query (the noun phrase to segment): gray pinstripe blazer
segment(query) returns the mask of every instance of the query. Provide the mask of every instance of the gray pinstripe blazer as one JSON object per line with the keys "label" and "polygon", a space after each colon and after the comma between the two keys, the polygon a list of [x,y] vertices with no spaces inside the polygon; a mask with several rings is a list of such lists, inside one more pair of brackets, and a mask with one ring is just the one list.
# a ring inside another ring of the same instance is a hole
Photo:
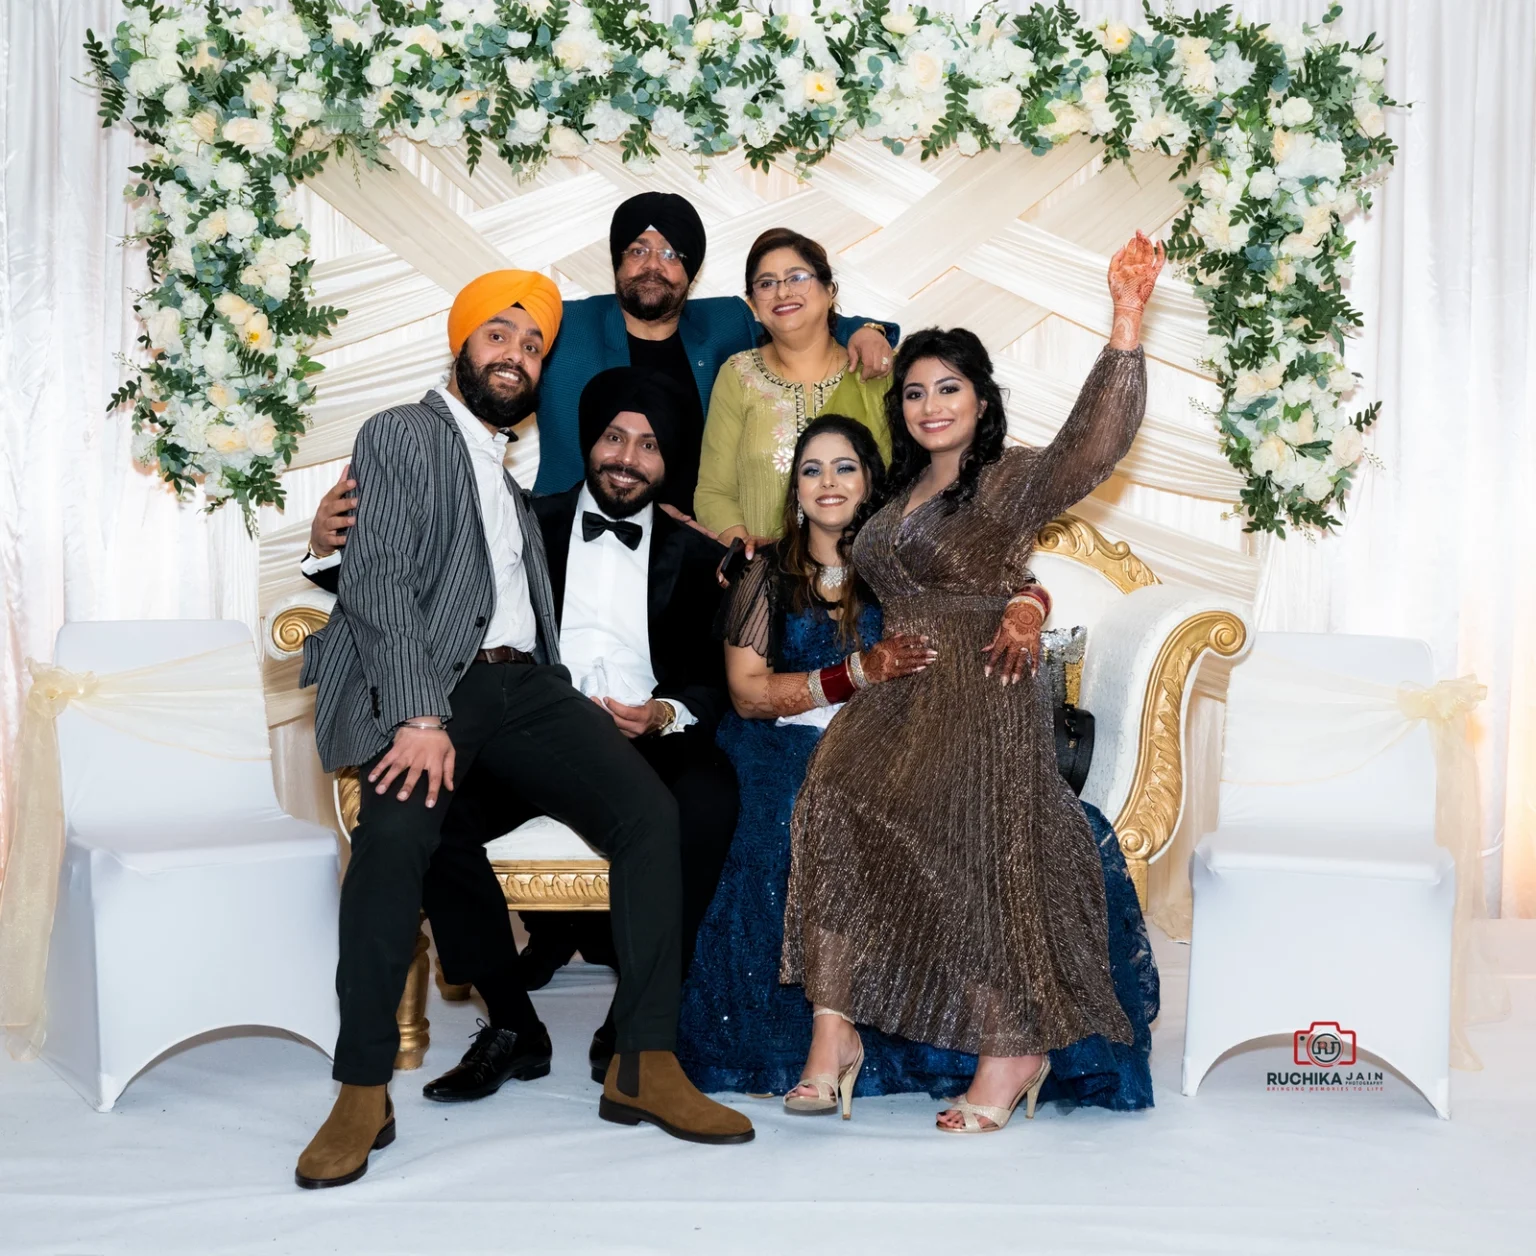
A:
{"label": "gray pinstripe blazer", "polygon": [[[356,520],[343,554],[337,602],[327,626],[304,641],[300,686],[317,685],[315,727],[317,747],[325,770],[364,763],[387,748],[399,722],[419,715],[452,715],[449,695],[479,649],[494,605],[494,586],[469,451],[448,407],[431,391],[421,400],[373,415],[357,434],[351,465],[359,496]],[[541,531],[527,496],[508,475],[505,482],[513,496],[523,539],[523,561],[538,629],[536,657],[540,663],[559,663],[558,631]]]}

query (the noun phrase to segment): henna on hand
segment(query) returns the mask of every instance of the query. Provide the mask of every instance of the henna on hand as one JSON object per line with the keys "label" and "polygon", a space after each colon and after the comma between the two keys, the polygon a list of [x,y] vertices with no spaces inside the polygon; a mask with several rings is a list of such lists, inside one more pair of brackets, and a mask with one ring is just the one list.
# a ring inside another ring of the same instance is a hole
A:
{"label": "henna on hand", "polygon": [[868,684],[875,684],[918,672],[930,665],[937,657],[937,652],[931,648],[928,637],[914,634],[899,633],[884,638],[861,655],[862,674]]}
{"label": "henna on hand", "polygon": [[1026,592],[1012,598],[1006,606],[995,637],[982,651],[987,659],[983,673],[989,677],[995,667],[998,671],[1003,686],[1023,681],[1027,669],[1030,676],[1037,674],[1042,655],[1041,634],[1047,611],[1034,596]]}
{"label": "henna on hand", "polygon": [[1133,349],[1138,344],[1141,314],[1151,296],[1166,256],[1164,245],[1160,242],[1155,244],[1139,231],[1111,260],[1108,275],[1108,283],[1114,307],[1114,319],[1110,343],[1115,349]]}

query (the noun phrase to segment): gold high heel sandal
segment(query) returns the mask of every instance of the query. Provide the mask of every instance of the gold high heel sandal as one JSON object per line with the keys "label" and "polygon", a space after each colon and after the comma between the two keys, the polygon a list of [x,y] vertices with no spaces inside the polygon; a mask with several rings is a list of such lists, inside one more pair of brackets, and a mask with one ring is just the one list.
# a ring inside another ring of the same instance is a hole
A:
{"label": "gold high heel sandal", "polygon": [[[795,1087],[812,1086],[817,1090],[815,1096],[786,1095],[783,1101],[785,1109],[790,1113],[802,1115],[826,1115],[838,1110],[840,1100],[843,1120],[851,1120],[851,1107],[854,1088],[864,1060],[862,1041],[855,1059],[835,1076],[827,1072],[802,1077]],[[852,1021],[841,1013],[829,1008],[819,1008],[813,1013],[816,1017],[827,1015],[838,1016],[852,1025]]]}
{"label": "gold high heel sandal", "polygon": [[[1046,1056],[1033,1079],[1026,1084],[1007,1107],[973,1104],[962,1096],[953,1102],[947,1110],[957,1111],[962,1115],[964,1123],[961,1127],[948,1126],[936,1121],[936,1128],[941,1132],[956,1134],[970,1134],[999,1132],[1007,1125],[1021,1101],[1025,1101],[1025,1119],[1033,1119],[1039,1092],[1050,1071],[1050,1061]],[[991,1122],[990,1127],[981,1123],[982,1117]]]}

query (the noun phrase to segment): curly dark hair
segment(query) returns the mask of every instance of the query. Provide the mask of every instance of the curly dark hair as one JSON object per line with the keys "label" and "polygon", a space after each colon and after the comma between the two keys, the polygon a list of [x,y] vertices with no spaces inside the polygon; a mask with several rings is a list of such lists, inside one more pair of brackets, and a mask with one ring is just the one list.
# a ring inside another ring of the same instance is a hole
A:
{"label": "curly dark hair", "polygon": [[[818,600],[815,588],[822,566],[809,552],[805,525],[799,512],[798,471],[807,445],[819,435],[834,434],[847,439],[865,472],[867,492],[839,541],[839,553],[844,563],[851,565],[852,543],[865,522],[886,502],[886,467],[871,431],[860,422],[840,414],[824,414],[807,425],[796,442],[791,463],[792,469],[784,508],[782,540],[776,545],[779,570],[786,582],[790,607],[799,613]],[[840,635],[856,644],[857,620],[863,607],[874,599],[854,572],[854,578],[845,582],[838,604]]]}
{"label": "curly dark hair", "polygon": [[1001,458],[1007,426],[1004,394],[994,378],[991,359],[977,335],[965,328],[946,329],[930,328],[918,331],[903,341],[896,355],[891,384],[884,401],[892,442],[892,459],[888,489],[892,497],[908,489],[932,458],[909,431],[904,416],[903,398],[906,377],[917,361],[932,358],[940,360],[970,381],[982,405],[972,442],[962,459],[958,479],[939,495],[945,500],[944,513],[950,513],[974,497],[981,468]]}

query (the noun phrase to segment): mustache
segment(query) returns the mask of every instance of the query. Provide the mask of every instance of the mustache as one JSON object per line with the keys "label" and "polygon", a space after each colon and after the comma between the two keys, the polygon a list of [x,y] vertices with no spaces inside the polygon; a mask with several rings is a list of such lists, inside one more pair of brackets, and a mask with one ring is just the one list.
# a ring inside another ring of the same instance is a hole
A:
{"label": "mustache", "polygon": [[652,483],[651,479],[637,468],[617,462],[609,461],[599,465],[597,470],[600,475],[605,472],[616,472],[628,475],[635,479],[639,486],[648,486]]}

